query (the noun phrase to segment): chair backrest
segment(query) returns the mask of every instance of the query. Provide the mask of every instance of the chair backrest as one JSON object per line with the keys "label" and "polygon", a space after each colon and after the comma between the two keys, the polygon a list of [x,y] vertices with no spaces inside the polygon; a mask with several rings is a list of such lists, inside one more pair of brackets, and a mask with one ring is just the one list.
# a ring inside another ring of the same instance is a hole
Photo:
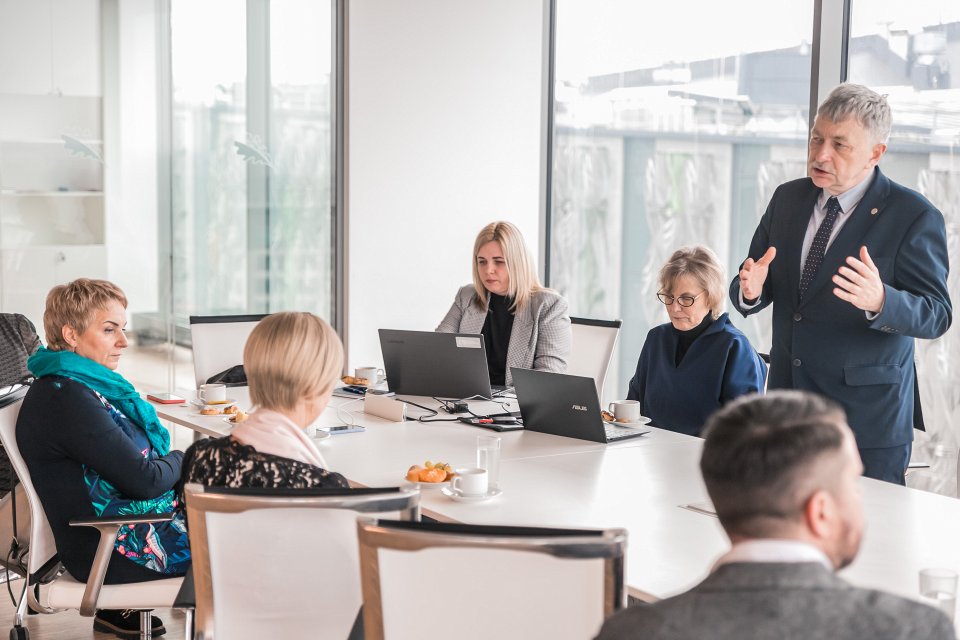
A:
{"label": "chair backrest", "polygon": [[40,346],[40,340],[35,328],[30,320],[21,314],[0,313],[0,387],[5,387],[19,383],[30,376],[26,366],[27,360]]}
{"label": "chair backrest", "polygon": [[602,404],[604,382],[611,358],[617,342],[622,322],[621,320],[601,320],[571,317],[572,347],[566,373],[586,377],[592,377],[596,383],[598,396]]}
{"label": "chair backrest", "polygon": [[242,363],[242,355],[246,341],[253,329],[267,314],[254,314],[252,315],[195,316],[189,317],[195,375],[197,388],[212,376]]}
{"label": "chair backrest", "polygon": [[419,517],[419,488],[415,487],[372,489],[318,490],[205,488],[191,483],[185,489],[196,596],[195,624],[198,636],[235,639],[288,638],[347,639],[362,603],[356,531],[357,514],[376,514],[413,519]]}
{"label": "chair backrest", "polygon": [[52,531],[32,481],[31,475],[19,450],[16,439],[16,425],[24,391],[19,397],[0,408],[0,440],[19,479],[29,507],[30,517],[30,529],[27,559],[27,572],[34,579],[40,579],[57,556],[56,546]]}
{"label": "chair backrest", "polygon": [[568,530],[401,522],[362,518],[358,523],[366,640],[411,640],[440,635],[461,640],[500,638],[581,639],[595,637],[605,618],[625,605],[623,565],[627,533],[623,530]]}

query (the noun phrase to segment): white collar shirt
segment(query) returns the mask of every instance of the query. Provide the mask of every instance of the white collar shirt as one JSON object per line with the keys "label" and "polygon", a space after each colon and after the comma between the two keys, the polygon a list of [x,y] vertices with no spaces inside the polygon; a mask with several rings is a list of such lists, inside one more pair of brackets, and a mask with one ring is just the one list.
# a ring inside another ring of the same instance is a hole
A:
{"label": "white collar shirt", "polygon": [[725,554],[718,559],[712,571],[725,564],[736,563],[798,563],[819,562],[833,572],[833,567],[826,555],[819,549],[808,543],[796,540],[780,539],[755,539],[737,543]]}

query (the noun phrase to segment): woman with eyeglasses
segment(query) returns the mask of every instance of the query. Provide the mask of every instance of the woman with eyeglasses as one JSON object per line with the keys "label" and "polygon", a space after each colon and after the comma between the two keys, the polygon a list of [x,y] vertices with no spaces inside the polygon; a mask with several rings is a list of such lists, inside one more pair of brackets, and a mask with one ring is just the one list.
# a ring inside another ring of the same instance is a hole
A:
{"label": "woman with eyeglasses", "polygon": [[642,414],[650,418],[654,426],[691,435],[699,435],[705,421],[710,414],[734,398],[763,389],[766,366],[745,335],[735,328],[722,310],[725,298],[725,277],[716,255],[704,246],[692,246],[676,250],[659,272],[660,289],[656,296],[666,307],[670,322],[651,329],[642,348],[635,374],[629,384],[628,399],[640,401]]}

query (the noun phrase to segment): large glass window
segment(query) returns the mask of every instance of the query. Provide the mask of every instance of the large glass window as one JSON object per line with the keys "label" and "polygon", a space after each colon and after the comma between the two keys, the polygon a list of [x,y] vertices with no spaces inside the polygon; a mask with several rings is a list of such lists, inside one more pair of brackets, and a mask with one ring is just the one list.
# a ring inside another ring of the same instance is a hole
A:
{"label": "large glass window", "polygon": [[175,313],[180,324],[188,315],[266,312],[284,309],[310,310],[330,319],[332,312],[332,241],[331,4],[300,0],[276,0],[263,4],[219,0],[200,3],[176,0],[172,5],[171,36],[173,104],[172,208],[173,212],[173,292]]}
{"label": "large glass window", "polygon": [[[620,343],[605,389],[610,396],[623,397],[648,329],[668,320],[656,298],[658,269],[678,246],[700,243],[711,246],[731,275],[745,255],[756,225],[776,185],[805,174],[813,15],[813,2],[771,3],[764,0],[740,0],[724,3],[701,0],[663,5],[655,11],[632,0],[559,0],[557,7],[556,64],[551,210],[550,284],[569,298],[572,316],[624,319]],[[769,349],[770,320],[767,311],[747,319],[733,318],[761,352]]]}
{"label": "large glass window", "polygon": [[[887,95],[893,114],[893,126],[887,150],[880,167],[890,178],[925,195],[945,216],[951,267],[949,279],[950,293],[955,306],[960,299],[958,232],[960,225],[960,157],[956,151],[960,141],[960,4],[953,0],[918,0],[907,4],[889,1],[857,0],[852,4],[848,67],[849,80],[867,85]],[[960,431],[954,423],[960,401],[956,391],[960,378],[955,364],[960,361],[960,341],[954,328],[937,340],[918,340],[916,361],[927,434],[918,434],[912,459],[932,464],[931,469],[913,472],[910,485],[956,495],[956,445]]]}

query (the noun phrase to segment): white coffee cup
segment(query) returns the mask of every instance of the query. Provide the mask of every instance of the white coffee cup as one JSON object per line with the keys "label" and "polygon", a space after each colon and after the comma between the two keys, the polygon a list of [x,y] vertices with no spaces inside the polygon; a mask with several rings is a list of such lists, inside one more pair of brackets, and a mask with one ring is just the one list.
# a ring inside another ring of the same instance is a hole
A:
{"label": "white coffee cup", "polygon": [[616,422],[638,422],[641,416],[641,409],[639,401],[633,400],[621,400],[610,403],[608,408],[609,412],[613,414]]}
{"label": "white coffee cup", "polygon": [[210,383],[206,384],[202,384],[198,392],[198,398],[207,404],[216,403],[221,403],[226,402],[226,385],[221,383]]}
{"label": "white coffee cup", "polygon": [[375,385],[380,381],[380,377],[383,373],[383,370],[371,366],[369,367],[359,367],[355,368],[355,377],[367,379],[370,385]]}
{"label": "white coffee cup", "polygon": [[458,494],[465,496],[481,496],[486,494],[488,490],[488,474],[485,469],[477,468],[457,468],[451,483],[451,490]]}

